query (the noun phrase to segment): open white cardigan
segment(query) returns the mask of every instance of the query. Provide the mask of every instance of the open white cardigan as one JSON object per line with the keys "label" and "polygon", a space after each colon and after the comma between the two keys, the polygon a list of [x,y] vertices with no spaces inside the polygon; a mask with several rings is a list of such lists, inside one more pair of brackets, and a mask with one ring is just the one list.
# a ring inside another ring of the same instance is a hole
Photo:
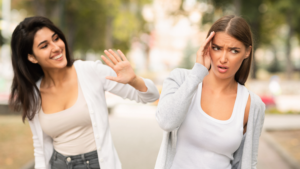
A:
{"label": "open white cardigan", "polygon": [[[101,61],[77,61],[73,62],[77,73],[78,81],[82,89],[85,100],[86,100],[93,128],[95,141],[96,144],[99,162],[101,169],[121,169],[121,164],[116,151],[114,147],[109,127],[107,106],[105,96],[105,91],[108,91],[119,96],[140,102],[144,103],[156,101],[159,97],[159,93],[156,87],[150,79],[143,79],[148,89],[146,92],[141,92],[127,84],[123,84],[105,79],[106,76],[116,76],[116,73],[109,67],[101,63]],[[29,121],[33,136],[35,162],[35,169],[50,169],[51,167],[49,162],[53,151],[53,142],[52,138],[43,132],[38,117],[38,112],[36,112],[35,117]],[[40,87],[41,79],[36,83],[38,88]]]}

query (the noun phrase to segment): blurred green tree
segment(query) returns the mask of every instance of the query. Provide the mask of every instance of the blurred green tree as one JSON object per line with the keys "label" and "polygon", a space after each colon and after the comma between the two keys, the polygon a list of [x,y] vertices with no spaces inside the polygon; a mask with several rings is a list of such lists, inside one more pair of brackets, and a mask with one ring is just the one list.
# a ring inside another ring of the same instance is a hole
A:
{"label": "blurred green tree", "polygon": [[300,1],[296,0],[287,0],[283,1],[279,0],[265,0],[265,4],[268,10],[264,13],[264,24],[263,28],[265,43],[269,44],[278,37],[278,27],[286,25],[286,30],[284,33],[284,43],[286,63],[285,66],[286,75],[287,79],[291,79],[294,71],[294,65],[292,61],[291,56],[292,47],[291,40],[293,37],[297,37],[299,42],[300,38],[300,22],[299,24],[300,16]]}
{"label": "blurred green tree", "polygon": [[[63,30],[67,38],[71,51],[77,50],[84,54],[87,50],[100,51],[109,48],[117,48],[122,50],[125,52],[129,49],[131,38],[137,36],[144,31],[144,22],[140,11],[143,4],[150,3],[150,0],[116,0],[112,1],[108,0],[93,0],[89,1],[75,0],[30,0],[26,1],[18,0],[12,0],[12,8],[17,9],[26,9],[29,15],[28,16],[36,15],[48,17],[50,19]],[[85,59],[83,54],[83,59]]]}
{"label": "blurred green tree", "polygon": [[191,42],[189,41],[185,49],[184,48],[183,57],[179,67],[182,68],[188,69],[192,69],[195,62],[195,60],[194,62],[196,56],[195,56],[198,49],[198,48],[193,47]]}

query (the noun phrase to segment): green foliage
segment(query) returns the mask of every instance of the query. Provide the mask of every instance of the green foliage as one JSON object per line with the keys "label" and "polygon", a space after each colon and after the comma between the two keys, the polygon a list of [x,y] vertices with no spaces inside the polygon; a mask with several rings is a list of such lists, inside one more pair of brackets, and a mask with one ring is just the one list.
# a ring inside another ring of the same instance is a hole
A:
{"label": "green foliage", "polygon": [[193,47],[192,46],[190,42],[186,45],[188,46],[185,48],[183,55],[184,54],[183,60],[181,62],[179,67],[187,69],[192,69],[193,66],[195,62],[195,60],[193,60],[193,54],[194,56],[197,51],[197,48]]}
{"label": "green foliage", "polygon": [[[107,0],[91,0],[87,1],[77,0],[36,0],[28,1],[14,0],[12,4],[12,8],[17,9],[26,9],[29,15],[41,15],[50,18],[56,25],[62,29],[66,36],[71,49],[85,52],[90,50],[97,51],[102,51],[108,47],[123,49],[125,53],[129,48],[130,44],[130,40],[134,37],[139,35],[143,28],[145,23],[141,15],[140,10],[145,3],[150,3],[150,0],[113,0],[115,1]],[[36,10],[42,8],[46,9],[42,11]]]}
{"label": "green foliage", "polygon": [[114,28],[113,34],[116,40],[123,41],[125,41],[131,37],[139,27],[138,22],[139,22],[135,15],[127,11],[123,11],[125,12],[121,12],[121,14],[115,17],[114,22],[113,24]]}
{"label": "green foliage", "polygon": [[[299,1],[295,0],[287,0],[283,1],[279,0],[265,0],[264,3],[267,7],[267,10],[263,15],[262,21],[263,19],[262,36],[263,36],[262,40],[264,44],[271,44],[274,39],[279,37],[278,36],[278,28],[281,26],[286,24],[292,27],[292,28],[298,36],[299,38],[300,28],[299,20],[300,18],[300,13],[299,9],[300,5]],[[290,24],[289,25],[288,20],[292,20]]]}
{"label": "green foliage", "polygon": [[265,113],[268,114],[300,114],[300,112],[298,111],[292,111],[292,110],[284,112],[279,110],[275,108],[268,108],[270,109],[266,109]]}
{"label": "green foliage", "polygon": [[267,70],[272,73],[274,73],[282,71],[282,69],[279,61],[277,57],[275,56],[273,60],[270,65],[269,64]]}

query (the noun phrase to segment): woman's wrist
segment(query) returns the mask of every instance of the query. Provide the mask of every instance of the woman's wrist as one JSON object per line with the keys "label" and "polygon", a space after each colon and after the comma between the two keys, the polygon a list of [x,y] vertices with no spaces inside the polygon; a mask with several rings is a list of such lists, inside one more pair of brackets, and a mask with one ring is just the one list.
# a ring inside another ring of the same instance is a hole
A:
{"label": "woman's wrist", "polygon": [[143,79],[137,76],[135,76],[128,84],[135,88],[135,89],[140,91],[142,92],[146,92],[148,89]]}

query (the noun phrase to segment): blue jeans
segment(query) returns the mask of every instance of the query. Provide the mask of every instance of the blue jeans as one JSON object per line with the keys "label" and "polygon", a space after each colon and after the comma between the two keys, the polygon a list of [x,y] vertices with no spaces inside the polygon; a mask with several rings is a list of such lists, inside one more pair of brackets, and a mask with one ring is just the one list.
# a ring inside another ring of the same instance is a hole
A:
{"label": "blue jeans", "polygon": [[52,156],[50,160],[51,168],[52,169],[100,169],[100,165],[99,164],[97,151],[93,151],[88,153],[71,156],[65,156],[59,153],[55,150],[54,149]]}

